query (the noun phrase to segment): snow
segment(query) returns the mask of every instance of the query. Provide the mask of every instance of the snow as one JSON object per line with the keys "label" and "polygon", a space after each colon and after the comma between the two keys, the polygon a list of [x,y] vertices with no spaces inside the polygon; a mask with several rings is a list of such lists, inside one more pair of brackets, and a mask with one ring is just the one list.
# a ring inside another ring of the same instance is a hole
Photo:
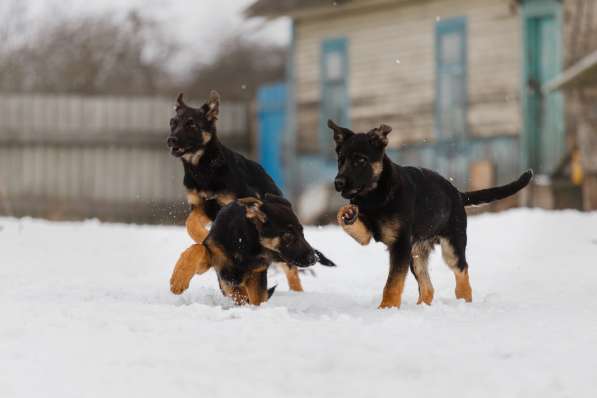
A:
{"label": "snow", "polygon": [[376,310],[387,273],[387,254],[382,245],[359,246],[336,227],[307,228],[307,238],[340,265],[336,270],[315,266],[316,276],[304,275],[305,293],[289,293],[282,274],[272,272],[270,284],[280,284],[271,301],[260,307],[236,307],[220,295],[213,272],[194,279],[189,290],[181,296],[171,295],[167,286],[173,263],[190,241],[182,228],[114,225],[90,221],[79,223],[54,223],[38,220],[0,219],[0,397],[228,397],[236,395],[267,397],[348,397],[407,396],[510,397],[521,396],[564,397],[594,397],[597,362],[597,213],[551,212],[536,210],[518,210],[470,218],[468,255],[474,298],[472,305],[455,300],[453,277],[436,250],[431,260],[431,276],[437,293],[432,307],[416,305],[417,292],[415,279],[409,274],[401,310]]}

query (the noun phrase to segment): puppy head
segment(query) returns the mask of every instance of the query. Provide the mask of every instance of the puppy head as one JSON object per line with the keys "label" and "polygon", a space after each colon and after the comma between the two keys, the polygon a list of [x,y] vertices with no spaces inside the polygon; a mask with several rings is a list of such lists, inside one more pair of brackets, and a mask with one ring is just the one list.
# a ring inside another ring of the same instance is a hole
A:
{"label": "puppy head", "polygon": [[302,267],[307,267],[316,263],[317,256],[314,250],[304,238],[303,228],[293,211],[290,202],[283,198],[275,195],[267,194],[262,201],[255,198],[245,198],[238,201],[246,207],[246,217],[257,225],[261,245],[267,249],[275,253],[286,263]]}
{"label": "puppy head", "polygon": [[167,140],[167,143],[172,155],[176,157],[182,157],[188,160],[193,158],[191,155],[203,150],[212,139],[216,132],[216,122],[219,112],[219,106],[220,98],[217,92],[211,91],[208,99],[205,104],[198,108],[194,108],[186,105],[183,99],[183,93],[178,96],[175,107],[175,114],[170,121],[170,134]]}
{"label": "puppy head", "polygon": [[349,129],[338,126],[330,119],[327,124],[333,132],[333,137],[336,144],[336,151],[338,159],[338,173],[335,179],[335,188],[345,199],[351,199],[357,196],[366,194],[375,188],[383,170],[383,160],[388,141],[387,135],[392,131],[391,127],[383,124],[365,133],[355,133]]}

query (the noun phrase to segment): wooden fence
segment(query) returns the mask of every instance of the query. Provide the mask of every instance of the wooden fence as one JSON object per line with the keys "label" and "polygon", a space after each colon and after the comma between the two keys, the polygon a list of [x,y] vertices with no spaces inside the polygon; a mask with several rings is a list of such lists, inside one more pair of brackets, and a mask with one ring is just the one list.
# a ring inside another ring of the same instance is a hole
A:
{"label": "wooden fence", "polygon": [[[185,208],[182,181],[182,167],[179,161],[170,156],[165,143],[169,130],[168,123],[173,111],[173,100],[164,98],[55,96],[47,95],[0,95],[0,214],[14,216],[28,215],[53,219],[75,219],[95,217],[105,220],[131,222],[178,222]],[[222,103],[218,126],[218,133],[223,142],[242,152],[249,152],[250,140],[247,108],[244,104]]]}

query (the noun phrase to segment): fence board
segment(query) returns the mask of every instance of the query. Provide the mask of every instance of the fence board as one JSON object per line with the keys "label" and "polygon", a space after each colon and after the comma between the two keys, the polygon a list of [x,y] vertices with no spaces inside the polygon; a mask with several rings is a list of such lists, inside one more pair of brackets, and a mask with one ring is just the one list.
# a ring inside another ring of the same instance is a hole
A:
{"label": "fence board", "polygon": [[[173,112],[173,100],[163,98],[85,97],[73,95],[0,94],[0,214],[17,216],[28,215],[64,219],[95,217],[116,221],[159,222],[170,222],[170,214],[185,213],[181,163],[170,156],[165,144],[169,120]],[[249,153],[250,138],[245,103],[222,103],[217,135],[223,142],[242,152]]]}

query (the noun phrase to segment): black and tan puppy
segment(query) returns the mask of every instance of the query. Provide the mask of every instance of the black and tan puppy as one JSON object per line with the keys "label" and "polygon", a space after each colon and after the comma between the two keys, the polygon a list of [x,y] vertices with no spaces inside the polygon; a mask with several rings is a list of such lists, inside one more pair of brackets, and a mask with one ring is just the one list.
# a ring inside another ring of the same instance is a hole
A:
{"label": "black and tan puppy", "polygon": [[171,291],[176,294],[180,294],[188,288],[191,278],[196,274],[201,274],[213,267],[217,274],[221,290],[225,295],[230,297],[238,304],[250,303],[257,306],[269,298],[275,288],[267,290],[267,270],[272,262],[283,262],[299,267],[308,267],[319,261],[318,254],[304,238],[302,226],[293,212],[290,203],[282,197],[266,194],[263,200],[251,197],[234,201],[222,208],[218,214],[205,240],[201,243],[194,244],[183,253],[176,265],[170,281]]}
{"label": "black and tan puppy", "polygon": [[[281,192],[272,179],[259,164],[224,146],[218,139],[216,125],[219,113],[220,98],[217,92],[211,91],[207,102],[198,109],[185,105],[182,94],[177,97],[174,116],[170,121],[170,133],[167,143],[173,156],[181,158],[185,173],[183,183],[187,190],[187,199],[192,208],[186,222],[187,232],[196,243],[202,243],[208,233],[206,227],[210,222],[214,221],[219,211],[237,198],[252,197],[262,198],[267,194],[282,196]],[[295,291],[303,291],[297,268],[291,264],[282,267],[287,276],[289,288]],[[325,257],[318,252],[321,261],[326,261]]]}
{"label": "black and tan puppy", "polygon": [[433,171],[421,168],[400,166],[392,162],[385,154],[390,126],[382,125],[366,133],[354,133],[350,130],[339,126],[330,120],[327,124],[333,131],[338,159],[338,171],[334,187],[351,203],[339,209],[338,222],[349,235],[362,245],[368,244],[372,238],[385,244],[390,252],[390,268],[380,308],[399,307],[405,280],[409,267],[415,276],[419,285],[419,303],[431,304],[434,292],[428,272],[428,257],[435,244],[441,244],[443,259],[454,273],[456,280],[455,296],[468,302],[472,301],[472,290],[469,282],[468,265],[465,253],[467,241],[466,227],[467,221],[465,206],[487,203],[513,195],[527,185],[532,177],[532,171],[525,172],[518,180],[506,185],[479,191],[462,193],[447,180]]}

